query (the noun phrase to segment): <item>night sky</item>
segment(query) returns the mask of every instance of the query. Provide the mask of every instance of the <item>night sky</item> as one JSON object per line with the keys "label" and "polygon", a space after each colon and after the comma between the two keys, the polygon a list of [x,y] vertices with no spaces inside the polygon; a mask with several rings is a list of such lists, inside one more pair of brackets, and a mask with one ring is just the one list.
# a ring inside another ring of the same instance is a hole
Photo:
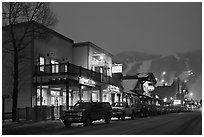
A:
{"label": "night sky", "polygon": [[192,3],[177,3],[179,2],[171,3],[156,3],[158,2],[150,3],[141,3],[137,2],[129,3],[117,3],[119,2],[111,3],[72,3],[52,3],[51,6],[59,21],[55,29],[59,32],[75,41],[75,42],[90,41],[113,54],[119,53],[123,51],[135,51],[154,54],[168,55],[180,52],[184,52],[202,48],[202,2]]}
{"label": "night sky", "polygon": [[[81,2],[75,3],[66,2],[68,3],[51,3],[51,7],[59,21],[55,29],[58,32],[72,39],[76,42],[90,41],[114,55],[124,51],[134,51],[151,54],[159,54],[163,56],[167,56],[171,54],[181,53],[198,49],[202,49],[202,2],[193,2],[189,3],[185,2],[179,3],[180,2],[169,3],[165,2],[161,3],[156,2],[150,3],[149,2],[143,3],[136,2],[130,3],[121,3],[117,2],[111,3],[101,3],[97,2],[93,3],[88,2],[84,3]],[[201,86],[201,74],[194,87],[199,89],[200,93],[202,91]],[[197,94],[197,98],[200,98],[201,93]]]}

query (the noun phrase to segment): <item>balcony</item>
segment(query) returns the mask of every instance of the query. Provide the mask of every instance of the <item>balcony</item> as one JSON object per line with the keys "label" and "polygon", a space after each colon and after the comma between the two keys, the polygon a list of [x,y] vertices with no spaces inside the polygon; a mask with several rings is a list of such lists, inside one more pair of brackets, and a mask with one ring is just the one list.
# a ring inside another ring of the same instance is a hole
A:
{"label": "balcony", "polygon": [[68,63],[60,63],[58,64],[51,64],[41,65],[35,66],[35,72],[34,77],[40,78],[38,77],[42,77],[41,78],[48,76],[49,77],[57,77],[57,80],[60,81],[66,81],[66,77],[65,79],[64,76],[74,77],[77,81],[79,77],[83,77],[89,79],[90,79],[98,83],[108,84],[118,86],[116,87],[121,87],[122,85],[122,84],[121,80],[117,79],[115,79],[112,77],[107,76],[103,74],[97,72],[84,68],[83,67]]}

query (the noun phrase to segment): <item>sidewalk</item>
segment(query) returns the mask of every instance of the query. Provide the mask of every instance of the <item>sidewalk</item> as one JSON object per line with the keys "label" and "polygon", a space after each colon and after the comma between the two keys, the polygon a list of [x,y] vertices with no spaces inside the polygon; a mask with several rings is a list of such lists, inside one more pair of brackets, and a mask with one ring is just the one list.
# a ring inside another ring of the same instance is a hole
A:
{"label": "sidewalk", "polygon": [[4,135],[8,134],[6,135],[22,134],[26,134],[26,133],[28,134],[32,132],[43,130],[46,130],[56,128],[64,127],[64,125],[62,121],[60,120],[49,120],[45,121],[40,121],[36,122],[28,121],[22,122],[18,122],[12,123],[14,122],[8,122],[2,123],[2,134]]}

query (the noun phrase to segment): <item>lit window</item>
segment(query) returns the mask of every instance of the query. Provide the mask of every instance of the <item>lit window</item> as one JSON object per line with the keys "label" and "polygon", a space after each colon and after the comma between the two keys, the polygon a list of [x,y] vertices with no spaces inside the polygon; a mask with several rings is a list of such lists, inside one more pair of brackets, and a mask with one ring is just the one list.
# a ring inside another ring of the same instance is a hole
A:
{"label": "lit window", "polygon": [[65,72],[67,72],[68,68],[67,64],[66,66],[65,64]]}
{"label": "lit window", "polygon": [[59,65],[56,65],[60,63],[59,62],[52,60],[51,59],[51,64],[55,64],[53,65],[52,66],[52,73],[58,73],[59,71]]}
{"label": "lit window", "polygon": [[[45,63],[45,57],[40,57],[40,64],[38,65],[44,65]],[[46,66],[40,66],[40,71],[43,72],[44,72],[44,67]]]}

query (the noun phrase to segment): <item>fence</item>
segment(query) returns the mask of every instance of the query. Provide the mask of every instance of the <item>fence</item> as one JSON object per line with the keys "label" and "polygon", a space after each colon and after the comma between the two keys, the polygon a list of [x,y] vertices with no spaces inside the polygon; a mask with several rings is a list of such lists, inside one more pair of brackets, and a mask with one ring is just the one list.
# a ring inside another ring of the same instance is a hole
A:
{"label": "fence", "polygon": [[[38,107],[29,108],[31,107],[22,108],[18,108],[17,110],[17,114],[16,121],[35,121],[48,120],[52,120],[59,119],[62,113],[62,111],[66,109],[65,106],[36,106]],[[10,112],[6,112],[8,113],[3,113],[3,123],[5,120],[12,119],[12,113]]]}

